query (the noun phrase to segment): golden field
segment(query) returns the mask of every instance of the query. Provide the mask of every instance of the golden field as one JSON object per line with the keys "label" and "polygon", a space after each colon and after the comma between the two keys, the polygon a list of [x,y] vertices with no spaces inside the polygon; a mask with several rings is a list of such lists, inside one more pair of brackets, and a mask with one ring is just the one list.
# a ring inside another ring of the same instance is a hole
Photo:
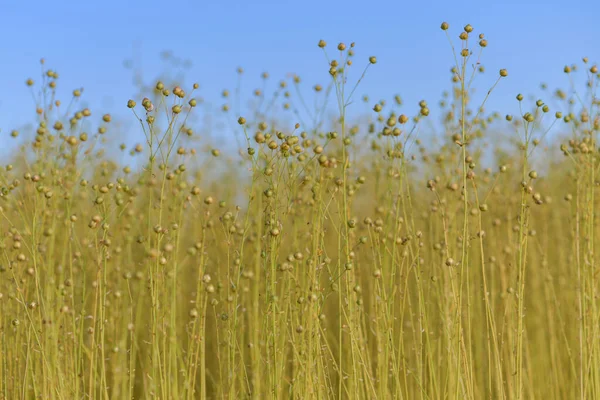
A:
{"label": "golden field", "polygon": [[[223,92],[222,107],[231,146],[219,149],[205,134],[196,115],[203,106],[197,85],[158,81],[143,89],[139,99],[118,99],[138,127],[139,145],[121,145],[123,134],[109,113],[82,107],[79,89],[62,101],[58,98],[59,74],[42,63],[43,77],[26,81],[35,101],[36,123],[32,132],[2,131],[1,141],[16,148],[3,160],[0,181],[0,399],[474,399],[600,399],[600,299],[596,244],[599,240],[598,214],[600,102],[596,96],[600,78],[596,64],[586,59],[565,67],[565,89],[546,89],[539,101],[516,97],[519,114],[486,109],[487,100],[511,73],[498,66],[487,71],[475,66],[488,50],[487,41],[468,25],[458,30],[442,24],[454,54],[450,89],[439,104],[404,105],[399,95],[387,101],[362,98],[355,91],[377,66],[376,57],[355,57],[353,44],[318,44],[331,80],[311,87],[298,77],[279,83],[273,97],[258,89],[251,95],[254,108],[236,114],[237,92]],[[481,74],[494,75],[494,85],[478,89],[488,94],[474,102],[472,94]],[[365,101],[373,111],[366,115],[353,115],[351,103]]]}

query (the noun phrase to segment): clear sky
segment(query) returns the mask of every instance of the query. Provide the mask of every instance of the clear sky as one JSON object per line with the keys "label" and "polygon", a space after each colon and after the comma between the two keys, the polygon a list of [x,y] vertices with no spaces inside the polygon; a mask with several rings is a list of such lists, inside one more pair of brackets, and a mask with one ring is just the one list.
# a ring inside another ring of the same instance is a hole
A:
{"label": "clear sky", "polygon": [[293,72],[299,74],[307,85],[326,82],[328,68],[317,43],[320,38],[333,45],[340,41],[356,42],[357,64],[374,54],[379,59],[359,90],[359,94],[368,93],[374,100],[399,94],[411,105],[424,98],[432,104],[438,101],[442,91],[449,88],[449,70],[453,60],[447,39],[439,28],[441,21],[447,21],[455,38],[466,23],[472,24],[477,32],[484,32],[489,43],[482,60],[488,72],[479,79],[478,87],[486,91],[500,68],[508,68],[509,74],[495,92],[489,106],[504,113],[516,112],[515,93],[536,94],[542,81],[551,88],[567,86],[562,67],[589,55],[591,61],[600,61],[600,2],[591,0],[425,1],[292,1],[284,0],[174,1],[132,0],[76,1],[0,0],[0,88],[0,148],[5,146],[9,131],[31,121],[33,116],[32,98],[24,83],[27,77],[39,78],[39,58],[46,57],[48,67],[60,72],[60,85],[67,93],[83,85],[85,98],[95,108],[127,116],[126,102],[134,93],[131,71],[124,67],[124,59],[138,58],[146,77],[156,76],[163,68],[159,55],[165,49],[193,63],[187,74],[189,82],[200,82],[202,97],[219,103],[218,96],[223,88],[233,89],[236,81],[236,67],[241,66],[246,70],[244,89],[248,96],[259,84],[261,71],[268,71],[276,81]]}

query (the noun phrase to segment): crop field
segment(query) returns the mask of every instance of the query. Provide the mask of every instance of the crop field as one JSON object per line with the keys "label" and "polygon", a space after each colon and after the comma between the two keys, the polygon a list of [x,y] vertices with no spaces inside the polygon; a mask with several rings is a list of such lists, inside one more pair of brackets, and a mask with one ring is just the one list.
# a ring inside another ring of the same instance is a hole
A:
{"label": "crop field", "polygon": [[[564,72],[562,88],[542,86],[540,98],[514,92],[512,112],[488,109],[488,101],[511,75],[503,65],[482,64],[493,45],[473,27],[442,23],[438,38],[447,44],[448,86],[440,89],[440,98],[407,105],[392,89],[385,100],[367,97],[361,87],[379,67],[378,58],[354,43],[313,43],[329,79],[318,84],[293,76],[281,81],[264,73],[261,79],[270,89],[256,88],[243,99],[235,83],[222,92],[218,108],[206,110],[200,84],[165,79],[140,87],[137,98],[114,96],[135,132],[125,132],[116,116],[84,105],[85,91],[61,87],[61,75],[42,59],[40,75],[16,77],[31,94],[32,129],[0,128],[0,147],[12,149],[0,159],[0,399],[424,399],[599,399],[600,395],[600,271],[599,187],[600,77],[595,60],[585,58],[548,67]],[[211,133],[210,115],[226,120],[218,142]]]}

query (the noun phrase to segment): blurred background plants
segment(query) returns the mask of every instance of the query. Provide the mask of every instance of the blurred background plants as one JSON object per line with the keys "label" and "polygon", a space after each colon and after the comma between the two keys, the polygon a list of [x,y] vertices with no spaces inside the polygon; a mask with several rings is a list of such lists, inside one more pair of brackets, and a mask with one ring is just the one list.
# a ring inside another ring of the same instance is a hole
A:
{"label": "blurred background plants", "polygon": [[[377,65],[377,57],[355,57],[355,45],[318,43],[330,81],[307,88],[297,74],[280,81],[273,95],[258,87],[246,103],[241,88],[242,68],[233,90],[223,90],[220,110],[203,102],[200,84],[186,84],[183,74],[147,83],[138,75],[138,97],[122,101],[139,127],[140,144],[124,144],[129,135],[111,115],[82,106],[82,89],[76,89],[65,105],[58,97],[59,75],[42,61],[42,78],[26,80],[36,104],[35,133],[3,132],[2,141],[16,140],[20,150],[11,153],[0,173],[0,398],[160,398],[164,399],[247,398],[366,398],[370,399],[593,398],[600,396],[598,271],[595,262],[597,215],[599,103],[597,98],[598,68],[590,59],[565,67],[567,89],[544,90],[544,98],[531,100],[518,93],[510,113],[486,110],[487,100],[510,73],[499,65],[489,74],[480,63],[489,43],[469,25],[457,31],[441,24],[450,44],[451,84],[433,113],[427,100],[406,106],[399,95],[374,101],[355,92]],[[474,90],[482,74],[493,76],[478,98]],[[214,136],[215,119],[222,121],[226,138]],[[364,113],[351,105],[362,102],[373,111]]]}

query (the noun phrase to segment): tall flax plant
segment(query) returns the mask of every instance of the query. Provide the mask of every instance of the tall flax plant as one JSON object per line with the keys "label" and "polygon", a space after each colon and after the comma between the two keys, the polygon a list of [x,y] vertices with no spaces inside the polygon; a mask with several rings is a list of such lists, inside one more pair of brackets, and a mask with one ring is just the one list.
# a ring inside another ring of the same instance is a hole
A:
{"label": "tall flax plant", "polygon": [[[23,319],[26,332],[15,339],[27,341],[26,359],[30,361],[35,353],[39,362],[34,365],[29,361],[22,369],[18,363],[4,363],[4,374],[14,374],[26,382],[38,378],[33,387],[34,392],[49,396],[61,389],[56,380],[61,379],[52,367],[51,361],[58,353],[47,335],[41,333],[39,321],[43,315],[55,315],[50,305],[55,297],[51,294],[49,281],[57,278],[57,271],[46,263],[46,256],[55,254],[58,249],[51,245],[45,246],[46,238],[52,235],[53,231],[50,227],[43,230],[42,226],[54,226],[55,217],[46,215],[56,201],[50,184],[47,188],[43,183],[57,179],[60,171],[64,164],[61,160],[50,158],[51,154],[66,152],[65,146],[58,138],[58,132],[64,129],[62,122],[52,123],[55,116],[62,116],[63,110],[56,98],[57,73],[47,68],[41,60],[42,84],[39,93],[34,93],[34,82],[31,78],[25,83],[30,87],[36,106],[36,134],[31,146],[31,154],[19,160],[36,168],[41,173],[22,176],[25,181],[35,183],[36,187],[30,187],[26,194],[17,192],[22,183],[16,178],[9,186],[4,177],[1,196],[7,208],[0,206],[0,217],[4,226],[8,227],[14,241],[13,248],[18,251],[17,256],[11,256],[3,245],[2,258],[2,271],[9,273],[11,282],[16,290],[17,311],[11,322],[13,327],[18,327]],[[32,287],[19,278],[24,263],[31,265],[25,270],[33,279]],[[29,393],[25,384],[19,390],[13,383],[12,395],[26,397]],[[20,204],[17,213],[18,221],[8,215],[11,210],[10,204]],[[68,184],[72,184],[72,174],[61,174]],[[5,345],[2,352],[7,358],[12,351]],[[76,345],[69,348],[72,358],[78,350]],[[13,170],[10,164],[5,168],[8,173]],[[16,138],[19,132],[13,131],[10,136]],[[80,366],[71,365],[74,371]],[[17,348],[17,340],[12,344]],[[56,337],[56,330],[52,336]]]}
{"label": "tall flax plant", "polygon": [[[166,258],[160,254],[169,228],[165,226],[166,198],[170,161],[175,152],[175,146],[185,127],[186,120],[197,103],[195,99],[190,99],[187,105],[183,101],[186,97],[185,91],[180,86],[175,87],[172,94],[160,81],[156,86],[158,94],[157,104],[147,97],[143,99],[142,106],[146,114],[144,119],[140,118],[135,110],[136,102],[130,99],[127,105],[138,119],[144,133],[148,150],[148,160],[144,182],[147,187],[147,205],[145,249],[149,257],[147,264],[150,282],[151,318],[149,341],[152,348],[149,362],[152,372],[150,385],[154,391],[165,397],[170,393],[178,395],[177,381],[169,378],[178,368],[177,339],[176,335],[177,299],[177,262],[168,263]],[[156,120],[156,113],[164,113],[167,125],[163,130]],[[164,284],[167,273],[172,273],[172,281],[168,291]],[[167,265],[173,270],[166,272]],[[196,83],[193,89],[198,89]]]}
{"label": "tall flax plant", "polygon": [[[329,73],[333,80],[338,108],[341,139],[341,157],[342,173],[340,185],[341,189],[341,204],[338,203],[338,257],[337,270],[333,278],[338,297],[338,355],[337,359],[338,379],[338,389],[337,393],[339,398],[350,396],[356,398],[371,395],[375,395],[370,371],[366,367],[366,356],[361,345],[364,340],[363,330],[361,327],[362,317],[356,305],[349,301],[353,289],[357,284],[354,268],[353,252],[351,250],[352,231],[357,222],[351,216],[351,201],[348,191],[350,167],[352,163],[350,151],[352,142],[347,126],[347,109],[351,102],[355,91],[364,77],[370,65],[376,64],[376,58],[372,57],[353,87],[349,91],[347,87],[348,72],[353,64],[354,42],[348,47],[343,43],[338,44],[339,57],[330,59],[325,50],[326,42],[322,40],[318,44],[323,50],[330,68]],[[338,134],[332,133],[330,137],[335,138]],[[349,350],[347,358],[344,353]]]}
{"label": "tall flax plant", "polygon": [[[531,380],[531,372],[525,359],[526,337],[525,319],[526,289],[526,275],[528,263],[529,236],[531,231],[530,210],[531,206],[544,204],[542,196],[539,192],[534,192],[533,181],[538,178],[538,174],[535,170],[531,170],[531,157],[537,145],[552,128],[557,119],[556,117],[550,126],[544,131],[543,126],[543,118],[551,109],[541,100],[537,100],[533,112],[524,112],[522,106],[523,97],[520,93],[517,97],[519,103],[522,122],[517,124],[517,132],[519,147],[521,151],[521,177],[520,189],[521,193],[517,217],[518,227],[516,242],[517,251],[516,256],[516,276],[512,277],[517,287],[517,292],[514,318],[514,328],[516,332],[516,339],[511,335],[514,351],[513,371],[516,378],[513,384],[512,397],[519,399],[525,397],[524,387],[525,379]],[[542,129],[541,138],[535,138],[533,134]],[[512,116],[508,116],[507,120],[512,120]]]}
{"label": "tall flax plant", "polygon": [[[570,112],[563,118],[571,127],[572,136],[570,147],[562,144],[561,149],[573,163],[573,171],[576,177],[575,246],[578,285],[579,331],[579,390],[581,398],[593,398],[600,395],[600,346],[598,322],[600,321],[597,298],[597,281],[595,243],[597,235],[597,199],[595,195],[598,184],[598,171],[600,164],[598,158],[597,135],[600,128],[600,102],[596,96],[600,80],[597,65],[589,65],[589,60],[584,57],[583,62],[586,67],[586,93],[582,94],[577,90],[573,74],[575,67],[567,66],[563,70],[568,76],[572,94]],[[577,116],[574,111],[575,104],[580,110]]]}
{"label": "tall flax plant", "polygon": [[[454,371],[454,377],[448,381],[448,392],[454,392],[454,398],[477,398],[477,392],[475,387],[472,328],[472,302],[471,275],[469,271],[477,264],[469,260],[472,229],[469,222],[469,214],[472,204],[480,207],[477,194],[476,177],[468,150],[474,140],[473,128],[479,118],[490,95],[501,79],[507,76],[507,71],[501,68],[498,78],[486,94],[473,119],[469,120],[468,104],[473,83],[477,73],[483,71],[480,67],[482,51],[487,47],[487,41],[482,33],[478,36],[479,51],[475,53],[470,46],[473,42],[473,27],[468,23],[459,35],[461,46],[458,52],[448,32],[449,24],[445,22],[440,26],[446,33],[454,55],[453,80],[457,85],[455,99],[459,105],[454,108],[458,117],[457,124],[453,127],[458,132],[452,135],[455,143],[459,148],[461,164],[462,199],[463,203],[462,228],[459,234],[460,239],[459,260],[453,259],[447,232],[445,241],[447,258],[445,264],[449,268],[451,290],[454,300],[454,315],[452,323],[454,331],[451,335],[450,360],[454,359],[454,365],[448,363],[448,369]],[[502,394],[502,375],[499,369],[500,361],[497,339],[496,325],[489,299],[484,256],[483,236],[480,232],[479,236],[482,288],[482,295],[484,303],[488,344],[487,354],[489,374],[487,391],[491,393],[493,380],[500,395]],[[473,197],[469,196],[473,185]],[[478,231],[481,232],[481,219]]]}

